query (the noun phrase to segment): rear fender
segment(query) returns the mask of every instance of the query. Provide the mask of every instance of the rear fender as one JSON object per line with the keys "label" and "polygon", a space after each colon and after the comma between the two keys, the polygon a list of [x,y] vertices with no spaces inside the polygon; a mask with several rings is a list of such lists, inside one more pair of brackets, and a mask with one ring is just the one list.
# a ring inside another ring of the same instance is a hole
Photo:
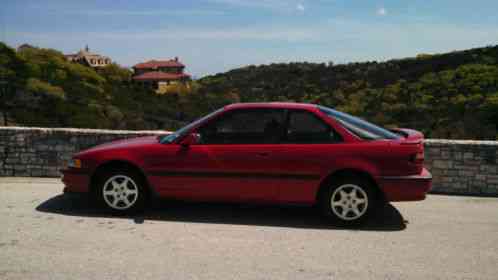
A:
{"label": "rear fender", "polygon": [[[339,172],[344,170],[361,172],[369,175],[376,184],[375,178],[380,174],[378,168],[372,163],[366,160],[357,159],[353,158],[344,158],[337,160],[336,168],[324,172],[324,175],[320,178],[319,186],[321,186],[330,178]],[[344,164],[339,164],[342,162]]]}

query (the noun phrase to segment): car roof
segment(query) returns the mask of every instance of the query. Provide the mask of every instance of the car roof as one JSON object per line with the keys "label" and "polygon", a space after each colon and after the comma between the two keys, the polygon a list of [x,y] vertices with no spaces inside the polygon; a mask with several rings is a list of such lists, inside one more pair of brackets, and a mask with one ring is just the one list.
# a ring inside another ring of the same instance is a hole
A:
{"label": "car roof", "polygon": [[260,103],[236,103],[225,106],[225,110],[238,109],[263,108],[273,108],[294,109],[314,109],[318,106],[315,104],[305,103],[283,102],[262,102]]}

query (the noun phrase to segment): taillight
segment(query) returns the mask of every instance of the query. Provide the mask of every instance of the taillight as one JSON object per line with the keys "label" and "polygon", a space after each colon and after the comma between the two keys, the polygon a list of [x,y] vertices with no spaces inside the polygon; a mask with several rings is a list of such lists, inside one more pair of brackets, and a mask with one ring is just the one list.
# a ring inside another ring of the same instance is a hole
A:
{"label": "taillight", "polygon": [[414,163],[423,163],[424,159],[424,151],[423,149],[410,156],[410,161]]}

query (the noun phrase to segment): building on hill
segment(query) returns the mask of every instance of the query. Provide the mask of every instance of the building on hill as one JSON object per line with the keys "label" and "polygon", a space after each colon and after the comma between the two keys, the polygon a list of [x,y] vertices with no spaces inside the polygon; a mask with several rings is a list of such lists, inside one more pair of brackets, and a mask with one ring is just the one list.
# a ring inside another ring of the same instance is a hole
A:
{"label": "building on hill", "polygon": [[24,50],[31,49],[35,48],[35,47],[29,44],[25,43],[21,45],[17,48],[18,53],[19,52],[20,52]]}
{"label": "building on hill", "polygon": [[158,94],[162,94],[170,92],[177,92],[184,89],[188,89],[191,76],[184,72],[185,65],[181,63],[177,56],[173,59],[167,60],[150,60],[146,62],[140,63],[133,66],[134,73],[132,79],[136,83],[146,87],[154,89]]}
{"label": "building on hill", "polygon": [[71,62],[79,63],[93,68],[98,68],[103,67],[108,65],[112,62],[110,58],[106,56],[103,56],[99,54],[91,53],[87,45],[84,49],[80,50],[78,53],[74,54],[69,54],[65,55],[66,59]]}

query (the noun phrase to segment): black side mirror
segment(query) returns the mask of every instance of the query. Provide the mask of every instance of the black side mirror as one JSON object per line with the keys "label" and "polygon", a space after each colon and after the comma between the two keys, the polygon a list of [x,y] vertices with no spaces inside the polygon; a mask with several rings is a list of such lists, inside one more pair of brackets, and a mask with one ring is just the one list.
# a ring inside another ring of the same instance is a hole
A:
{"label": "black side mirror", "polygon": [[199,134],[195,133],[192,133],[184,137],[180,143],[180,145],[184,147],[188,147],[191,145],[199,143],[199,138],[200,138]]}

